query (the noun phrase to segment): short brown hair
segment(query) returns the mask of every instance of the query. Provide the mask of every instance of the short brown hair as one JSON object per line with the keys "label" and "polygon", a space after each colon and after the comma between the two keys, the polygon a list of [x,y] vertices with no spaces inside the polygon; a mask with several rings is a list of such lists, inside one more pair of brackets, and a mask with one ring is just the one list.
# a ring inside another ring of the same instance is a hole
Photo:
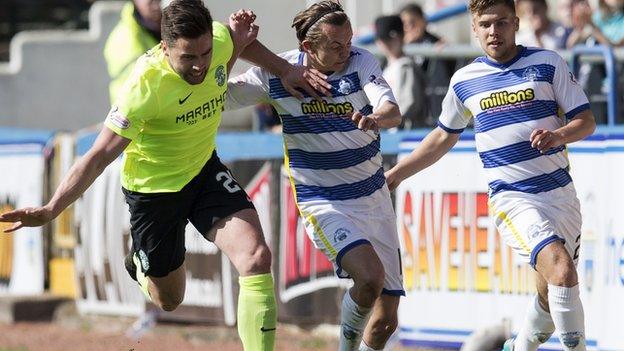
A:
{"label": "short brown hair", "polygon": [[163,10],[161,25],[161,35],[163,40],[169,45],[173,45],[175,41],[179,38],[195,39],[207,33],[212,33],[212,18],[210,13],[201,0],[174,0],[166,7]]}
{"label": "short brown hair", "polygon": [[472,14],[480,15],[487,9],[494,6],[499,5],[504,5],[508,7],[512,12],[515,16],[515,4],[514,0],[470,0],[469,5],[469,9]]}
{"label": "short brown hair", "polygon": [[399,14],[407,13],[413,16],[424,18],[425,18],[425,16],[421,6],[415,3],[409,3],[402,7],[400,11],[399,10]]}
{"label": "short brown hair", "polygon": [[300,44],[306,39],[316,43],[323,39],[323,34],[319,25],[325,23],[333,25],[342,25],[349,20],[341,5],[336,2],[326,0],[314,4],[305,10],[298,13],[293,20],[292,26],[295,30]]}

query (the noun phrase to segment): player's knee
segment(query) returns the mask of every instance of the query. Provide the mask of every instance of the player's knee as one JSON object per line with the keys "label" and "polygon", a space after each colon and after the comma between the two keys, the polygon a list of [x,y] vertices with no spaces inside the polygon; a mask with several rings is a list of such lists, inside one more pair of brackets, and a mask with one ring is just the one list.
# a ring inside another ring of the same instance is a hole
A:
{"label": "player's knee", "polygon": [[571,257],[565,249],[562,244],[557,242],[547,246],[538,255],[539,264],[542,268],[538,270],[544,277],[548,284],[552,285],[570,287],[578,284],[578,278],[575,265]]}
{"label": "player's knee", "polygon": [[355,284],[360,293],[367,296],[371,298],[377,298],[381,293],[383,288],[384,280],[384,271],[382,266],[378,268],[374,268],[366,271],[362,274],[356,279]]}
{"label": "player's knee", "polygon": [[574,286],[578,284],[578,277],[576,269],[571,259],[566,260],[564,259],[555,264],[552,276],[548,279],[548,283],[552,285],[570,287]]}
{"label": "player's knee", "polygon": [[170,312],[174,311],[179,305],[180,304],[163,303],[158,306],[164,311],[169,312]]}
{"label": "player's knee", "polygon": [[153,296],[152,300],[157,306],[163,310],[168,312],[173,311],[182,303],[183,299],[183,294],[171,293],[160,293],[155,299]]}
{"label": "player's knee", "polygon": [[167,312],[169,312],[173,311],[181,304],[182,300],[178,300],[162,300],[157,303],[158,306],[163,310]]}
{"label": "player's knee", "polygon": [[376,319],[371,321],[371,331],[373,338],[384,343],[393,334],[396,329],[398,325],[398,319],[396,315],[392,316],[389,316]]}
{"label": "player's knee", "polygon": [[250,253],[245,257],[243,266],[241,268],[241,272],[238,272],[242,275],[250,275],[270,272],[272,257],[271,253],[267,245],[263,244],[264,245],[259,245]]}

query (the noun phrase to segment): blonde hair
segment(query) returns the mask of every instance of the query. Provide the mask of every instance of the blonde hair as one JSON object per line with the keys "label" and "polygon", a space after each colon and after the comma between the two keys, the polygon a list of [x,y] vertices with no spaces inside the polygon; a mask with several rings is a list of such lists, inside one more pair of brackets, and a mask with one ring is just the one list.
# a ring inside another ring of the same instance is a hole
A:
{"label": "blonde hair", "polygon": [[469,9],[472,15],[480,15],[487,9],[494,6],[502,4],[508,7],[512,12],[515,16],[515,4],[514,0],[470,0],[469,5]]}

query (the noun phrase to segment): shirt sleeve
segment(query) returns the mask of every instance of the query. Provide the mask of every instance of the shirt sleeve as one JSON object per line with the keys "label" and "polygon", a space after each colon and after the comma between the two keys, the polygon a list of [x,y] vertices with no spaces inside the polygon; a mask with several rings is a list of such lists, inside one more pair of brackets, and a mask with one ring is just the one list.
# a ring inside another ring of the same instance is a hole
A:
{"label": "shirt sleeve", "polygon": [[119,135],[132,140],[136,138],[147,120],[157,115],[158,108],[158,101],[156,93],[145,76],[135,76],[128,79],[120,91],[117,98],[108,114],[104,123],[104,125]]}
{"label": "shirt sleeve", "polygon": [[382,105],[386,100],[398,105],[397,102],[389,85],[382,75],[382,71],[376,58],[371,54],[367,52],[362,52],[362,57],[360,58],[362,61],[359,72],[359,76],[362,87],[373,108],[373,111]]}
{"label": "shirt sleeve", "polygon": [[565,115],[567,119],[571,119],[579,113],[584,111],[590,108],[588,99],[581,86],[576,80],[573,74],[569,69],[568,65],[561,57],[557,55],[557,60],[555,66],[555,71],[553,81],[553,86],[555,98],[558,105]]}
{"label": "shirt sleeve", "polygon": [[451,84],[442,103],[442,110],[438,122],[438,126],[449,133],[461,133],[466,127],[472,117],[472,113],[465,106],[457,96],[453,88],[453,82],[451,79]]}
{"label": "shirt sleeve", "polygon": [[268,93],[268,85],[264,83],[262,71],[259,67],[253,67],[243,74],[230,79],[228,82],[228,86],[226,98],[226,110],[233,110],[252,105],[264,102],[269,102]]}
{"label": "shirt sleeve", "polygon": [[225,25],[216,21],[212,21],[213,31],[213,47],[219,47],[219,50],[213,50],[212,55],[212,62],[223,62],[227,63],[231,58],[233,54],[234,47],[234,43],[230,33],[229,28]]}

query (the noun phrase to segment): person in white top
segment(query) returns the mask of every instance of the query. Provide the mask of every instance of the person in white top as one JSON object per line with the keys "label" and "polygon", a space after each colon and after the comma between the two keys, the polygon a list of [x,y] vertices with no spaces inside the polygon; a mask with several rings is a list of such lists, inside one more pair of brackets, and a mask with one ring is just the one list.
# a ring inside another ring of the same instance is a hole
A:
{"label": "person in white top", "polygon": [[397,127],[401,121],[400,111],[390,88],[384,79],[376,58],[369,52],[351,45],[353,33],[349,19],[339,4],[331,1],[322,1],[297,14],[292,22],[301,48],[280,55],[292,64],[307,66],[325,73],[332,87],[329,95],[317,100],[306,94],[303,101],[298,100],[285,90],[277,77],[263,69],[255,67],[228,82],[227,108],[235,108],[265,101],[274,105],[282,120],[286,167],[293,187],[296,201],[311,241],[335,264],[338,277],[351,277],[355,285],[344,295],[341,316],[340,350],[381,350],[397,326],[397,312],[400,296],[405,294],[402,281],[396,220],[382,165],[379,129]]}
{"label": "person in white top", "polygon": [[424,74],[419,66],[412,57],[405,55],[403,48],[404,29],[401,18],[396,15],[378,17],[375,21],[375,43],[387,60],[387,64],[383,70],[383,76],[392,89],[402,114],[404,123],[398,128],[407,129],[430,127],[436,126],[434,120],[429,121],[426,110]]}
{"label": "person in white top", "polygon": [[451,80],[437,128],[428,135],[417,149],[386,173],[388,185],[392,190],[405,178],[433,164],[451,149],[470,120],[474,119],[475,142],[489,183],[490,202],[498,229],[506,243],[535,269],[538,294],[530,304],[526,320],[515,339],[508,340],[503,350],[534,351],[557,330],[564,350],[585,351],[584,314],[579,292],[576,265],[580,243],[581,221],[579,206],[566,155],[566,144],[582,139],[592,134],[595,128],[594,116],[589,109],[588,100],[561,56],[551,51],[516,45],[515,36],[519,23],[513,0],[471,0],[469,4],[473,31],[486,55],[456,72]]}

